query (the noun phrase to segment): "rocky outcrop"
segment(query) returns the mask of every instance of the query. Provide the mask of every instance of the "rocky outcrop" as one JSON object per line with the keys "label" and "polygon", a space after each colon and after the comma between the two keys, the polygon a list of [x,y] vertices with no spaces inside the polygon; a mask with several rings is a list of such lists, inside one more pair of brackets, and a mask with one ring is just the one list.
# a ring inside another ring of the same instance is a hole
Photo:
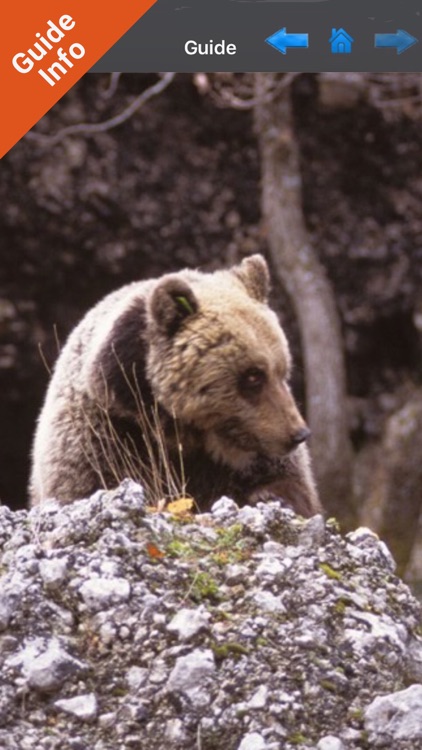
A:
{"label": "rocky outcrop", "polygon": [[192,517],[181,512],[159,513],[146,507],[142,488],[127,480],[119,488],[64,507],[50,501],[28,512],[0,508],[0,746],[6,750],[82,750],[129,750],[145,748],[196,750],[292,750],[298,746],[311,750],[350,750],[374,747],[413,750],[421,740],[420,722],[404,721],[407,706],[419,717],[422,709],[422,642],[419,636],[420,608],[408,589],[394,574],[394,562],[385,545],[366,528],[342,537],[331,522],[317,516],[306,522],[275,502],[240,509],[230,500],[222,497],[208,514]]}

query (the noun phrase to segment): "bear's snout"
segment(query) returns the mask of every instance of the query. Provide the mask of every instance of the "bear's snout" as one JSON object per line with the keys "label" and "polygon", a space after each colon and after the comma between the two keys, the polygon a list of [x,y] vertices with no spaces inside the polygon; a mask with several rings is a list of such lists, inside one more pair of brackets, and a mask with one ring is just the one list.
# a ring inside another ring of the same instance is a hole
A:
{"label": "bear's snout", "polygon": [[311,433],[310,429],[306,425],[295,432],[292,436],[290,440],[291,446],[291,451],[295,448],[300,444],[308,439]]}

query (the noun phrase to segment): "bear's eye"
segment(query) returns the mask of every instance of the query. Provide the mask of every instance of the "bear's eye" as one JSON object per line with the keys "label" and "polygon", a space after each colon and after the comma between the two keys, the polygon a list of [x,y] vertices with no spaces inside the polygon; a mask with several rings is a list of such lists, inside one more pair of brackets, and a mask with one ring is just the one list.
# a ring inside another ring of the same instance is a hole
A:
{"label": "bear's eye", "polygon": [[265,371],[256,367],[248,369],[241,374],[239,381],[239,388],[241,395],[248,397],[258,395],[262,391],[267,379]]}

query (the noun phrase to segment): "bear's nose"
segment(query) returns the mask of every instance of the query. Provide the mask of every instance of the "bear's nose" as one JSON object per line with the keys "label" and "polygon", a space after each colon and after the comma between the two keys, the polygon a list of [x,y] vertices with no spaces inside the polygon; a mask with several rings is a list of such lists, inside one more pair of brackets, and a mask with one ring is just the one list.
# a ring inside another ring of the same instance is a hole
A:
{"label": "bear's nose", "polygon": [[310,429],[307,427],[303,427],[300,429],[292,436],[291,441],[292,447],[295,447],[308,439],[311,433]]}

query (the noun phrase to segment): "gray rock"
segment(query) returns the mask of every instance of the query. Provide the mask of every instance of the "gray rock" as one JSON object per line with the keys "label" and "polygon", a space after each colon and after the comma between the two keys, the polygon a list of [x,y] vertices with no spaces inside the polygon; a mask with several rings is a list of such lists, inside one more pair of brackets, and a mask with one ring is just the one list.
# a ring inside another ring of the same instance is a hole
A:
{"label": "gray rock", "polygon": [[108,578],[96,576],[84,581],[79,590],[82,598],[87,608],[93,612],[108,608],[113,605],[125,602],[129,599],[131,591],[130,583],[126,579],[113,577]]}
{"label": "gray rock", "polygon": [[249,709],[262,709],[266,706],[269,694],[268,686],[264,685],[260,685],[252,697],[247,704]]}
{"label": "gray rock", "polygon": [[270,582],[279,578],[283,578],[286,570],[289,566],[286,560],[282,562],[277,558],[270,556],[265,556],[257,567],[256,572],[257,577],[263,580]]}
{"label": "gray rock", "polygon": [[127,682],[130,690],[136,692],[146,681],[148,677],[148,669],[136,666],[132,666],[128,671],[126,677]]}
{"label": "gray rock", "polygon": [[317,515],[307,520],[299,535],[298,541],[299,545],[306,547],[318,547],[323,544],[326,532],[324,519],[322,515]]}
{"label": "gray rock", "polygon": [[343,743],[339,738],[332,735],[328,735],[320,739],[317,745],[317,750],[345,750],[345,747]]}
{"label": "gray rock", "polygon": [[238,585],[244,583],[246,583],[248,570],[245,566],[238,564],[227,565],[225,572],[225,580],[229,586]]}
{"label": "gray rock", "polygon": [[223,496],[212,505],[211,512],[215,519],[220,520],[227,519],[237,514],[239,509],[236,503],[231,499],[225,496]]}
{"label": "gray rock", "polygon": [[255,533],[260,534],[264,533],[265,527],[265,520],[259,508],[255,507],[247,506],[243,506],[238,512],[238,521],[243,524],[248,528]]}
{"label": "gray rock", "polygon": [[5,630],[8,626],[13,614],[15,607],[16,599],[8,593],[4,592],[0,592],[0,631]]}
{"label": "gray rock", "polygon": [[[363,529],[345,539],[329,524],[301,519],[276,500],[241,509],[225,498],[213,511],[182,524],[167,513],[149,513],[139,486],[127,481],[117,489],[61,507],[52,502],[14,515],[0,506],[0,629],[0,748],[7,750],[61,750],[64,736],[70,750],[136,750],[140,747],[198,750],[198,746],[248,750],[248,745],[267,750],[294,750],[298,742],[309,750],[319,743],[340,741],[346,750],[361,750],[365,729],[363,712],[373,699],[407,687],[410,673],[417,679],[421,664],[420,607],[406,586],[391,572],[391,563],[375,535]],[[372,735],[371,747],[413,750],[421,740],[386,738],[382,724]],[[148,552],[151,542],[161,551],[155,558]],[[48,720],[54,708],[54,723]]]}
{"label": "gray rock", "polygon": [[392,574],[396,569],[396,563],[386,544],[380,540],[376,533],[365,527],[361,527],[356,530],[348,534],[346,538],[352,543],[353,547],[351,551],[352,555],[357,559],[375,562],[378,558],[385,566]]}
{"label": "gray rock", "polygon": [[186,740],[186,731],[183,725],[183,721],[180,719],[172,719],[168,721],[167,720],[165,734],[166,741],[174,745],[181,747]]}
{"label": "gray rock", "polygon": [[64,581],[67,575],[67,559],[63,557],[61,558],[54,558],[42,560],[39,565],[39,571],[44,584],[53,588],[59,587]]}
{"label": "gray rock", "polygon": [[352,609],[348,618],[364,625],[359,628],[345,628],[345,635],[348,641],[352,646],[356,655],[363,655],[368,649],[373,650],[377,648],[379,644],[383,644],[387,650],[389,643],[395,647],[389,654],[395,658],[399,651],[404,653],[408,637],[406,630],[400,623],[397,623],[387,617],[383,617],[369,612],[359,612]]}
{"label": "gray rock", "polygon": [[415,684],[404,690],[375,698],[365,711],[365,728],[368,733],[370,741],[376,746],[394,748],[397,742],[402,741],[413,743],[412,747],[422,747],[422,685]]}
{"label": "gray rock", "polygon": [[244,736],[237,750],[266,750],[267,745],[264,739],[261,735],[256,732],[252,732]]}
{"label": "gray rock", "polygon": [[211,678],[214,674],[216,670],[214,655],[211,650],[204,650],[196,649],[187,655],[178,658],[167,682],[167,690],[186,694],[190,699],[194,705],[200,706],[205,705],[209,702],[209,696],[207,690]]}
{"label": "gray rock", "polygon": [[254,594],[254,599],[259,608],[265,611],[270,612],[285,612],[286,610],[279,596],[278,597],[273,594],[269,591],[259,591]]}
{"label": "gray rock", "polygon": [[196,609],[188,609],[184,608],[179,611],[167,626],[167,630],[172,633],[176,633],[180,641],[187,641],[208,627],[210,616],[204,606],[201,606]]}
{"label": "gray rock", "polygon": [[38,638],[27,641],[23,648],[17,654],[6,661],[6,665],[10,667],[20,667],[26,682],[29,687],[42,692],[57,689],[69,678],[85,670],[86,667],[84,663],[72,657],[65,649],[56,637],[50,639]]}
{"label": "gray rock", "polygon": [[88,694],[83,694],[67,699],[62,699],[54,702],[54,706],[58,709],[79,719],[86,721],[92,721],[96,716],[98,711],[97,700],[95,694],[92,693]]}
{"label": "gray rock", "polygon": [[422,640],[418,635],[416,637],[409,639],[406,652],[407,674],[409,682],[415,682],[422,683]]}
{"label": "gray rock", "polygon": [[286,554],[286,547],[279,543],[271,540],[264,542],[263,546],[263,550],[266,555],[271,556],[271,555],[282,558],[285,558]]}

